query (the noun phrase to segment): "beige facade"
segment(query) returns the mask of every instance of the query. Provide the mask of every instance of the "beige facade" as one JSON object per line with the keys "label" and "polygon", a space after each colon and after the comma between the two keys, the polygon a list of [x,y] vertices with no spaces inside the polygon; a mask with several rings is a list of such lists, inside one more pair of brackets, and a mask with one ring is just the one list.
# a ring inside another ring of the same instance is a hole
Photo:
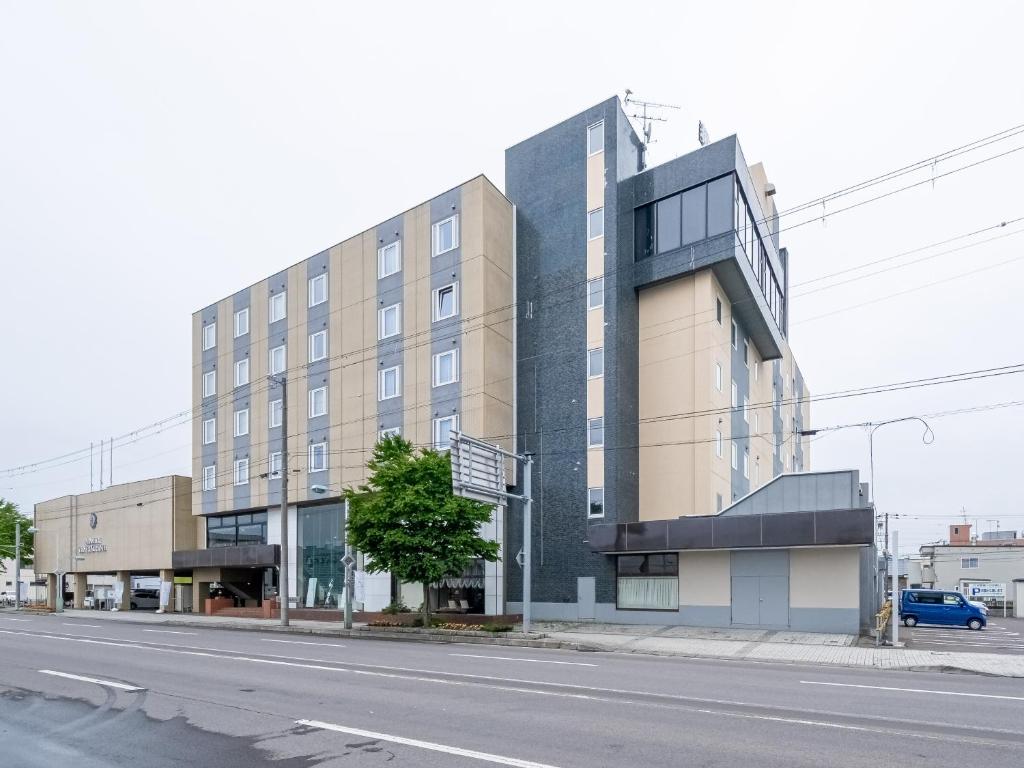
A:
{"label": "beige facade", "polygon": [[138,572],[154,573],[172,568],[172,551],[196,549],[205,535],[202,523],[192,516],[191,478],[173,475],[114,486],[90,493],[62,497],[35,504],[35,569],[37,573],[96,573]]}

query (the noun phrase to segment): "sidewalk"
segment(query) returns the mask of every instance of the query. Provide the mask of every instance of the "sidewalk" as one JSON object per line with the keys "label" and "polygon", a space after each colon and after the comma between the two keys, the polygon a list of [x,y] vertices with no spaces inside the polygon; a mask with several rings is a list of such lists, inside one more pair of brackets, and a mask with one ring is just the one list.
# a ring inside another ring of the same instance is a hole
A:
{"label": "sidewalk", "polygon": [[[159,614],[137,611],[122,613],[91,610],[67,610],[61,615],[40,614],[41,619],[65,617],[94,623],[109,622],[303,634],[325,636],[408,641],[447,642],[700,658],[708,658],[917,671],[962,671],[1002,677],[1024,677],[1024,655],[936,651],[859,646],[856,636],[757,630],[716,629],[690,627],[548,622],[536,623],[532,634],[510,633],[495,636],[487,632],[403,629],[376,629],[361,623],[346,631],[338,622],[294,620],[288,628],[273,619],[244,619],[193,614]],[[14,611],[0,609],[0,619],[14,615]]]}

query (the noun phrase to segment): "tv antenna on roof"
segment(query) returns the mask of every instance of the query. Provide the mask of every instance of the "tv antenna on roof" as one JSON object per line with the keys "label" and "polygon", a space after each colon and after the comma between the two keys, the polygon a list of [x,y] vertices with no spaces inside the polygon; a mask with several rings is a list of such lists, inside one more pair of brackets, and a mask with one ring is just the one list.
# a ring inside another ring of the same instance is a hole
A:
{"label": "tv antenna on roof", "polygon": [[643,142],[645,147],[654,142],[651,137],[654,122],[667,122],[667,118],[655,114],[656,110],[669,109],[680,109],[675,105],[646,101],[635,98],[632,91],[628,87],[625,91],[624,105],[631,105],[640,110],[628,116],[640,120],[642,125]]}

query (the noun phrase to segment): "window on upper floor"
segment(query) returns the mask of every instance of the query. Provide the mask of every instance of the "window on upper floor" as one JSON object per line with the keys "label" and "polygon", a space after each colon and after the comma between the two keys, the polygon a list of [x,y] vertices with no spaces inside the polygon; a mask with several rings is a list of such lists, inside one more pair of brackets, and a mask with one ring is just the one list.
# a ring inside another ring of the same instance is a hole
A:
{"label": "window on upper floor", "polygon": [[715,453],[718,458],[723,458],[723,436],[721,430],[715,430],[714,443]]}
{"label": "window on upper floor", "polygon": [[734,206],[733,195],[734,177],[730,175],[713,180],[707,184],[707,235],[710,237],[730,231],[733,227]]}
{"label": "window on upper floor", "polygon": [[249,308],[247,307],[234,313],[234,337],[237,338],[247,334],[249,331]]}
{"label": "window on upper floor", "polygon": [[738,447],[736,443],[732,441],[731,446],[731,466],[734,470],[738,469]]}
{"label": "window on upper floor", "polygon": [[273,479],[280,478],[282,470],[282,452],[277,451],[269,453],[268,462],[268,478]]}
{"label": "window on upper floor", "polygon": [[381,429],[378,434],[378,440],[382,440],[388,437],[397,436],[401,436],[401,427],[392,427],[390,428]]}
{"label": "window on upper floor", "polygon": [[744,478],[749,479],[749,450],[745,448],[743,455],[743,474]]}
{"label": "window on upper floor", "polygon": [[450,449],[451,431],[459,429],[459,419],[457,414],[453,414],[448,416],[433,419],[433,435],[434,449],[441,451]]}
{"label": "window on upper floor", "polygon": [[308,470],[310,473],[323,471],[327,470],[327,442],[310,443],[308,458]]}
{"label": "window on upper floor", "polygon": [[603,376],[604,372],[604,356],[602,346],[588,350],[587,355],[588,378],[593,378]]}
{"label": "window on upper floor", "polygon": [[213,444],[216,440],[216,417],[203,420],[203,426],[202,430],[203,438],[203,445]]}
{"label": "window on upper floor", "polygon": [[382,308],[378,310],[378,340],[382,340],[397,335],[401,332],[401,304],[397,303],[390,306]]}
{"label": "window on upper floor", "polygon": [[600,121],[587,127],[587,152],[588,156],[593,155],[604,150],[604,122]]}
{"label": "window on upper floor", "polygon": [[286,353],[286,345],[280,345],[271,349],[269,353],[269,373],[272,375],[278,375],[285,372],[287,366]]}
{"label": "window on upper floor", "polygon": [[975,569],[979,568],[979,557],[961,557],[961,569]]}
{"label": "window on upper floor", "polygon": [[208,397],[216,395],[216,371],[208,371],[203,373],[203,397]]}
{"label": "window on upper floor", "polygon": [[722,326],[723,318],[723,307],[722,302],[720,298],[716,297],[716,319],[718,324]]}
{"label": "window on upper floor", "polygon": [[285,291],[280,292],[269,296],[269,322],[272,323],[285,319],[287,315],[287,295]]}
{"label": "window on upper floor", "polygon": [[600,447],[604,445],[604,419],[602,417],[588,419],[588,447]]}
{"label": "window on upper floor", "polygon": [[735,381],[731,381],[731,407],[735,409],[738,407],[739,403],[738,387]]}
{"label": "window on upper floor", "polygon": [[397,397],[401,394],[401,366],[393,366],[380,371],[379,376],[378,399],[381,401]]}
{"label": "window on upper floor", "polygon": [[723,385],[723,372],[722,365],[716,361],[714,371],[714,384],[717,391],[721,392]]}
{"label": "window on upper floor", "polygon": [[234,416],[234,436],[239,437],[244,436],[249,434],[249,409],[246,408],[235,411]]}
{"label": "window on upper floor", "polygon": [[459,379],[459,362],[458,349],[452,349],[433,355],[433,386],[440,386],[457,382]]}
{"label": "window on upper floor", "polygon": [[395,274],[400,271],[402,267],[401,258],[401,241],[399,240],[384,246],[378,249],[378,279],[382,278]]}
{"label": "window on upper floor", "polygon": [[742,347],[743,355],[743,361],[745,366],[749,368],[749,345],[747,339],[744,339]]}
{"label": "window on upper floor", "polygon": [[587,216],[587,233],[589,241],[595,239],[604,235],[604,208],[599,208],[589,212]]}
{"label": "window on upper floor", "polygon": [[682,244],[687,245],[705,239],[707,231],[706,226],[706,184],[684,191],[681,196],[682,208]]}
{"label": "window on upper floor", "polygon": [[433,225],[433,255],[437,256],[452,250],[459,246],[459,216],[456,214],[448,218]]}
{"label": "window on upper floor", "polygon": [[679,248],[681,244],[681,198],[678,194],[660,201],[656,205],[657,243],[658,254]]}
{"label": "window on upper floor", "polygon": [[273,428],[279,427],[282,425],[283,413],[283,402],[280,398],[269,402],[269,422],[268,427]]}
{"label": "window on upper floor", "polygon": [[328,356],[328,335],[326,329],[314,333],[309,336],[309,362],[315,362],[324,359]]}
{"label": "window on upper floor", "polygon": [[208,465],[203,467],[203,491],[211,491],[216,489],[216,465]]}
{"label": "window on upper floor", "polygon": [[204,351],[214,348],[216,344],[216,321],[203,326],[202,333],[203,345],[202,347]]}
{"label": "window on upper floor", "polygon": [[435,289],[432,293],[433,320],[435,322],[457,316],[459,311],[458,300],[458,282]]}
{"label": "window on upper floor", "polygon": [[328,410],[328,390],[326,386],[322,386],[309,391],[309,407],[308,411],[310,419],[326,415]]}
{"label": "window on upper floor", "polygon": [[247,485],[249,482],[249,462],[248,458],[234,460],[234,485],[238,486],[243,485]]}
{"label": "window on upper floor", "polygon": [[604,517],[604,487],[590,487],[588,490],[588,518],[600,518]]}
{"label": "window on upper floor", "polygon": [[235,387],[240,387],[248,384],[250,380],[249,358],[246,358],[235,362],[234,368],[235,378]]}
{"label": "window on upper floor", "polygon": [[734,319],[731,324],[731,344],[734,349],[738,349],[738,327]]}
{"label": "window on upper floor", "polygon": [[588,281],[587,286],[587,309],[595,309],[604,306],[604,278],[597,278]]}
{"label": "window on upper floor", "polygon": [[313,277],[309,279],[308,302],[308,306],[311,307],[318,305],[327,301],[328,297],[328,283],[327,274],[325,273]]}

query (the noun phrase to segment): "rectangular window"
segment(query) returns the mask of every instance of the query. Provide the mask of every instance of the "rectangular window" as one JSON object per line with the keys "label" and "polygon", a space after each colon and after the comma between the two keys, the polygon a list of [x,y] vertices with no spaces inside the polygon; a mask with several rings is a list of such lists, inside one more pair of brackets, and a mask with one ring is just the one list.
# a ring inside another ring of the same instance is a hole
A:
{"label": "rectangular window", "polygon": [[738,394],[738,390],[737,385],[734,380],[731,384],[731,408],[737,408],[739,403]]}
{"label": "rectangular window", "polygon": [[318,472],[327,470],[327,442],[321,442],[319,443],[311,444],[309,448],[309,472]]}
{"label": "rectangular window", "polygon": [[593,155],[604,150],[604,122],[601,121],[589,126],[587,130],[587,152],[588,156]]}
{"label": "rectangular window", "polygon": [[603,417],[588,419],[588,447],[600,447],[604,445],[604,422]]}
{"label": "rectangular window", "polygon": [[453,349],[433,355],[433,386],[440,386],[457,382],[459,378],[458,349]]}
{"label": "rectangular window", "polygon": [[723,317],[723,307],[721,299],[716,297],[716,319],[719,325],[722,325]]}
{"label": "rectangular window", "polygon": [[309,417],[314,418],[326,415],[328,408],[328,391],[326,386],[310,389],[309,396]]}
{"label": "rectangular window", "polygon": [[270,350],[269,355],[269,371],[271,375],[275,375],[283,373],[286,369],[286,345],[280,345]]}
{"label": "rectangular window", "polygon": [[272,323],[285,319],[287,315],[287,295],[285,291],[271,295],[269,299],[269,322]]}
{"label": "rectangular window", "polygon": [[717,391],[721,392],[723,385],[723,372],[721,364],[717,361],[715,364],[715,387]]}
{"label": "rectangular window", "polygon": [[203,466],[203,491],[211,491],[216,489],[216,466],[214,465]]}
{"label": "rectangular window", "polygon": [[975,569],[979,567],[979,557],[961,557],[961,569]]}
{"label": "rectangular window", "polygon": [[759,380],[759,371],[762,365],[755,359],[753,366],[754,380],[757,381]]}
{"label": "rectangular window", "polygon": [[714,439],[715,449],[715,453],[718,458],[723,458],[723,438],[722,434],[720,430],[716,430]]}
{"label": "rectangular window", "polygon": [[245,408],[234,412],[234,436],[239,437],[244,436],[249,434],[249,409]]}
{"label": "rectangular window", "polygon": [[283,402],[280,398],[269,402],[269,427],[272,428],[280,427],[282,425],[283,409]]}
{"label": "rectangular window", "polygon": [[731,466],[733,470],[738,469],[738,448],[736,443],[732,441],[731,446]]}
{"label": "rectangular window", "polygon": [[731,343],[733,348],[737,350],[738,338],[738,329],[735,320],[733,320],[731,326]]}
{"label": "rectangular window", "polygon": [[203,396],[206,397],[212,396],[216,394],[216,371],[208,371],[203,374]]}
{"label": "rectangular window", "polygon": [[249,360],[246,358],[236,362],[234,367],[235,377],[235,386],[238,387],[246,385],[249,383],[250,379]]}
{"label": "rectangular window", "polygon": [[433,225],[433,255],[437,256],[452,250],[459,246],[459,218],[457,214],[448,218]]}
{"label": "rectangular window", "polygon": [[325,359],[328,355],[327,330],[322,330],[309,335],[309,362],[313,362]]}
{"label": "rectangular window", "polygon": [[401,383],[400,366],[395,366],[380,371],[379,376],[379,386],[378,399],[381,401],[399,396]]}
{"label": "rectangular window", "polygon": [[401,271],[401,241],[396,241],[378,249],[378,278],[383,278]]}
{"label": "rectangular window", "polygon": [[388,437],[399,436],[401,435],[401,427],[393,427],[391,428],[386,428],[379,431],[378,440],[382,440]]}
{"label": "rectangular window", "polygon": [[743,360],[745,367],[749,368],[749,345],[747,339],[743,339]]}
{"label": "rectangular window", "polygon": [[680,203],[681,199],[680,195],[676,195],[658,202],[656,210],[657,253],[662,253],[680,248],[681,242],[681,222]]}
{"label": "rectangular window", "polygon": [[620,555],[617,559],[617,578],[616,605],[618,609],[633,610],[679,610],[678,555],[674,553],[664,554],[632,555]]}
{"label": "rectangular window", "polygon": [[216,322],[211,322],[203,327],[203,350],[205,351],[214,348],[216,344]]}
{"label": "rectangular window", "polygon": [[234,313],[234,337],[237,338],[247,334],[249,331],[249,308],[244,308]]}
{"label": "rectangular window", "polygon": [[708,206],[707,224],[709,237],[727,232],[733,228],[735,211],[733,199],[734,180],[731,175],[711,181],[707,184]]}
{"label": "rectangular window", "polygon": [[603,348],[599,348],[589,349],[587,354],[588,374],[588,378],[593,378],[603,376],[604,372],[604,361]]}
{"label": "rectangular window", "polygon": [[706,186],[702,185],[693,189],[688,190],[682,193],[682,244],[686,245],[704,239],[706,235]]}
{"label": "rectangular window", "polygon": [[268,462],[269,478],[273,479],[281,477],[282,467],[282,452],[270,452]]}
{"label": "rectangular window", "polygon": [[321,274],[309,279],[308,306],[311,307],[318,305],[327,301],[328,297],[328,285],[327,274]]}
{"label": "rectangular window", "polygon": [[749,450],[744,448],[743,461],[743,474],[744,478],[749,479]]}
{"label": "rectangular window", "polygon": [[400,303],[379,309],[378,314],[378,339],[380,340],[394,336],[399,334],[401,330],[401,304]]}
{"label": "rectangular window", "polygon": [[721,493],[716,493],[716,510],[715,508],[716,513],[721,512],[723,508],[723,497]]}
{"label": "rectangular window", "polygon": [[588,518],[600,518],[604,517],[604,487],[593,487],[588,489]]}
{"label": "rectangular window", "polygon": [[604,303],[604,278],[597,278],[587,282],[587,306],[588,310],[602,307]]}
{"label": "rectangular window", "polygon": [[249,481],[249,460],[246,458],[234,461],[234,485],[238,486],[243,485],[247,485]]}
{"label": "rectangular window", "polygon": [[760,434],[759,423],[759,412],[755,411],[754,414],[754,425],[753,434],[756,436]]}
{"label": "rectangular window", "polygon": [[458,429],[459,422],[458,415],[453,414],[449,416],[433,419],[433,438],[435,450],[443,451],[450,449],[451,432]]}
{"label": "rectangular window", "polygon": [[438,288],[433,291],[433,319],[435,322],[453,317],[457,315],[459,310],[458,305],[458,283],[454,283],[449,285]]}
{"label": "rectangular window", "polygon": [[214,417],[203,421],[203,427],[202,431],[203,437],[203,444],[206,445],[214,443],[216,439],[216,418]]}
{"label": "rectangular window", "polygon": [[743,411],[742,409],[743,420],[749,424],[749,398],[745,395],[743,398]]}
{"label": "rectangular window", "polygon": [[603,208],[599,208],[588,213],[587,224],[588,240],[592,240],[604,235],[604,223]]}

